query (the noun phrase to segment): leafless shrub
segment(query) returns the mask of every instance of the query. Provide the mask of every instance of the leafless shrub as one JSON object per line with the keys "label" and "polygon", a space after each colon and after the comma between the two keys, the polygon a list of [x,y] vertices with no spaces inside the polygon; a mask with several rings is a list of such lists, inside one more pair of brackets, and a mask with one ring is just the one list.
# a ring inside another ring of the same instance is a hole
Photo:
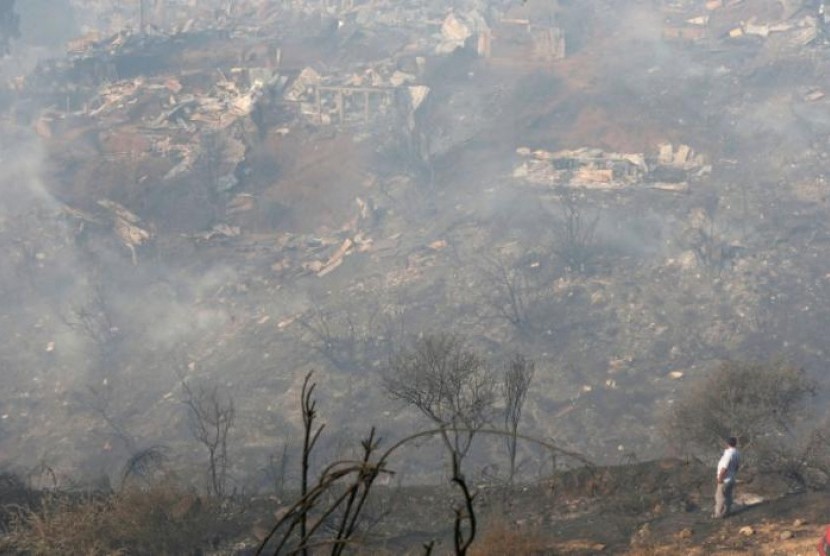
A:
{"label": "leafless shrub", "polygon": [[590,209],[574,195],[567,195],[562,198],[559,237],[559,242],[556,252],[565,265],[573,272],[584,274],[590,273],[597,251],[596,231],[600,218],[600,211]]}
{"label": "leafless shrub", "polygon": [[121,485],[122,489],[127,487],[130,483],[137,482],[147,485],[151,483],[162,471],[168,460],[166,447],[160,446],[152,446],[134,452],[128,459],[123,467],[121,475]]}
{"label": "leafless shrub", "polygon": [[793,438],[778,438],[773,441],[762,442],[761,446],[755,451],[759,454],[756,458],[759,471],[778,475],[787,481],[791,490],[798,491],[809,489],[821,490],[830,487],[830,425],[830,420],[825,420],[824,424],[820,424],[807,434]]}
{"label": "leafless shrub", "polygon": [[516,471],[516,462],[518,442],[518,429],[529,388],[535,374],[535,362],[527,359],[519,353],[513,355],[507,363],[502,382],[502,394],[505,405],[504,414],[504,425],[508,435],[505,439],[509,458],[509,483],[513,483]]}
{"label": "leafless shrub", "polygon": [[697,261],[702,267],[719,276],[723,271],[731,269],[735,262],[744,250],[742,246],[726,241],[715,229],[713,224],[708,230],[704,228],[695,228],[688,231],[684,239],[686,244],[694,253]]}
{"label": "leafless shrub", "polygon": [[226,494],[229,462],[228,455],[228,441],[229,433],[234,424],[236,414],[233,397],[226,393],[221,392],[218,386],[208,387],[200,386],[195,389],[191,388],[186,381],[182,381],[184,396],[183,402],[189,410],[191,431],[195,439],[207,449],[209,458],[208,467],[208,493],[219,498]]}
{"label": "leafless shrub", "polygon": [[98,284],[92,287],[89,296],[82,304],[74,307],[62,319],[65,324],[86,338],[92,345],[96,351],[96,359],[94,365],[94,370],[99,377],[109,378],[114,372],[118,359],[118,353],[122,346],[123,337],[117,322],[116,314],[111,301],[102,285]]}
{"label": "leafless shrub", "polygon": [[57,490],[59,485],[58,477],[52,466],[42,460],[26,473],[26,482],[29,488],[33,490]]}
{"label": "leafless shrub", "polygon": [[825,489],[830,487],[830,417],[814,429],[807,440],[803,449],[800,453],[803,463],[804,470],[802,474],[805,486],[812,488],[820,488]]}
{"label": "leafless shrub", "polygon": [[442,438],[453,457],[453,465],[459,464],[469,451],[476,432],[491,420],[496,392],[496,381],[494,375],[480,356],[466,347],[464,341],[458,336],[450,334],[438,335],[429,335],[415,341],[412,348],[402,350],[391,359],[389,369],[383,378],[385,388],[390,397],[412,406],[443,430]]}
{"label": "leafless shrub", "polygon": [[110,380],[106,379],[100,385],[88,386],[86,392],[78,394],[81,406],[101,420],[115,437],[122,442],[125,449],[129,452],[134,452],[136,445],[135,439],[124,422],[122,405],[115,401],[114,388]]}
{"label": "leafless shrub", "polygon": [[337,369],[349,372],[363,370],[372,366],[375,362],[389,357],[395,344],[402,335],[403,321],[401,315],[382,311],[379,305],[374,305],[368,309],[364,316],[349,310],[331,311],[315,308],[297,321],[308,334],[304,340],[311,349],[323,357]]}
{"label": "leafless shrub", "polygon": [[716,449],[728,436],[737,436],[745,452],[752,454],[753,449],[767,446],[781,438],[790,436],[808,397],[815,393],[816,387],[804,370],[781,361],[758,363],[729,361],[720,365],[704,379],[693,385],[675,403],[669,414],[666,430],[670,440],[704,449]]}
{"label": "leafless shrub", "polygon": [[74,307],[68,316],[63,317],[64,322],[72,328],[79,331],[99,346],[104,347],[112,344],[119,334],[119,329],[116,323],[111,304],[102,286],[97,285],[92,287],[90,295],[82,305]]}
{"label": "leafless shrub", "polygon": [[521,260],[512,262],[500,257],[490,257],[484,259],[484,264],[480,266],[478,270],[484,281],[484,306],[497,318],[505,320],[522,332],[526,332],[534,327],[541,289],[531,275],[531,269]]}

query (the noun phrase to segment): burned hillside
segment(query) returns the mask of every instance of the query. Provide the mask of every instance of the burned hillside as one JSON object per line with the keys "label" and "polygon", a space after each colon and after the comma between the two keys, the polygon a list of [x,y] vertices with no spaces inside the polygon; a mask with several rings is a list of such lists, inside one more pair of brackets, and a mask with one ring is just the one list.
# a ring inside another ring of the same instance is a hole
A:
{"label": "burned hillside", "polygon": [[[827,359],[823,330],[830,317],[826,166],[830,149],[829,47],[822,1],[452,1],[332,1],[142,2],[133,9],[115,2],[71,1],[79,32],[64,49],[2,84],[0,237],[6,261],[0,267],[0,359],[5,370],[0,405],[0,462],[23,469],[45,461],[62,476],[112,474],[135,447],[164,443],[185,466],[201,457],[188,433],[181,382],[221,386],[235,398],[239,425],[232,439],[232,479],[259,488],[265,462],[300,430],[294,406],[305,372],[312,367],[327,385],[326,414],[344,430],[326,449],[335,454],[373,423],[389,434],[417,426],[419,417],[388,400],[379,380],[393,352],[414,335],[444,331],[460,332],[493,361],[517,350],[536,360],[537,372],[522,429],[602,461],[662,455],[666,448],[657,425],[679,390],[723,359],[784,357],[806,367],[821,383]],[[441,471],[431,451],[412,453],[403,480],[422,480]],[[482,469],[502,445],[481,441],[472,460]],[[13,57],[2,60],[4,77],[17,68]],[[27,43],[17,41],[12,56],[24,56]],[[527,461],[540,457],[524,447]]]}

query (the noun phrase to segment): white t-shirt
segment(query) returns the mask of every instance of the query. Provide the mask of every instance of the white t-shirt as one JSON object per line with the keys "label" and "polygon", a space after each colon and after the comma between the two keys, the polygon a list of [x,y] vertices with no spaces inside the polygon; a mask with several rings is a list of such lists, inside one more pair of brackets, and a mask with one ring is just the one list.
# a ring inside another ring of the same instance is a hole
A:
{"label": "white t-shirt", "polygon": [[726,474],[723,482],[730,482],[734,480],[740,464],[740,457],[738,451],[735,447],[728,447],[724,452],[718,464],[716,478],[719,477],[722,470],[726,468]]}

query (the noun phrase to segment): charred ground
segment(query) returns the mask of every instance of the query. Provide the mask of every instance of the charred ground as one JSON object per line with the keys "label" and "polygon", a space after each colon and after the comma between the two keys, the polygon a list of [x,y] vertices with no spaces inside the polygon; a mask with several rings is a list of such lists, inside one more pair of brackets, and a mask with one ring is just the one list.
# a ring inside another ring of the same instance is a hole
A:
{"label": "charred ground", "polygon": [[[188,434],[180,381],[221,385],[235,396],[239,418],[232,444],[234,482],[265,489],[262,467],[299,430],[293,407],[306,369],[316,368],[325,387],[328,418],[343,427],[326,448],[333,455],[377,422],[391,435],[417,427],[416,416],[387,401],[378,379],[391,351],[420,331],[461,331],[493,359],[520,350],[539,366],[522,429],[609,463],[628,453],[645,460],[666,453],[656,424],[679,390],[723,359],[789,358],[825,384],[828,291],[827,166],[830,103],[825,96],[828,56],[823,22],[813,2],[577,2],[458,3],[451,22],[448,7],[409,2],[388,5],[238,2],[232,12],[172,6],[140,31],[124,10],[76,3],[77,20],[99,30],[69,44],[70,53],[10,80],[1,96],[10,100],[2,119],[3,198],[0,233],[5,258],[0,279],[3,379],[0,455],[8,465],[26,469],[45,461],[63,477],[112,475],[136,445],[167,444],[183,467],[202,458]],[[413,483],[441,473],[430,450],[418,450],[400,471]],[[516,323],[505,317],[505,275],[520,280],[525,309]],[[482,442],[474,459],[480,469],[500,457],[499,444]],[[574,232],[574,214],[593,227]]]}

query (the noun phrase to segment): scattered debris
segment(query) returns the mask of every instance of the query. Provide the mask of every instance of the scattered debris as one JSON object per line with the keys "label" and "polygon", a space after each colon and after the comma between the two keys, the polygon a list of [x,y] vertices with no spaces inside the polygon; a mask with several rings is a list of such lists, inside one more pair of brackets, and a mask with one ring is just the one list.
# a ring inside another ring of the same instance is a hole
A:
{"label": "scattered debris", "polygon": [[130,250],[132,261],[134,265],[138,265],[136,248],[142,245],[151,239],[151,233],[139,226],[141,219],[136,215],[118,203],[107,199],[100,199],[97,204],[110,211],[113,219],[113,227],[116,234],[124,245]]}

